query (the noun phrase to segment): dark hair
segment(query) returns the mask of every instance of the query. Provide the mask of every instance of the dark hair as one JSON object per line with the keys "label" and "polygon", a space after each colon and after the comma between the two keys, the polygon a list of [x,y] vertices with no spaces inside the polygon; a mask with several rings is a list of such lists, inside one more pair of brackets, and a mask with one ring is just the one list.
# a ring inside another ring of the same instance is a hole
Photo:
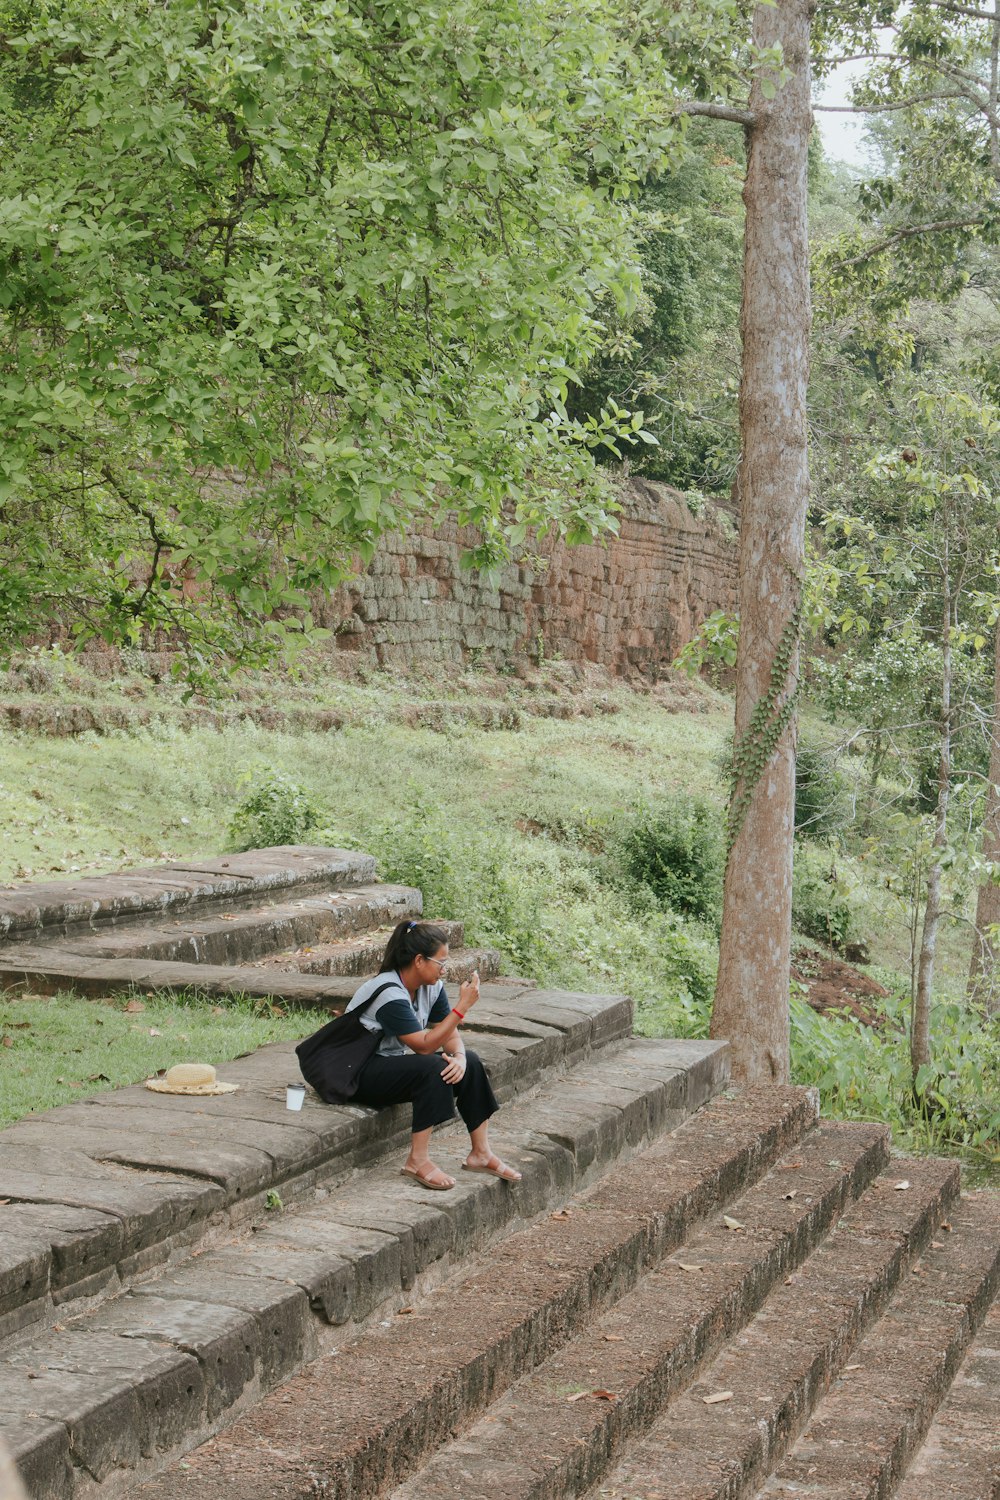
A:
{"label": "dark hair", "polygon": [[433,957],[441,947],[448,944],[449,936],[447,929],[437,924],[404,918],[394,929],[386,947],[381,964],[381,972],[399,971],[410,963],[418,956]]}

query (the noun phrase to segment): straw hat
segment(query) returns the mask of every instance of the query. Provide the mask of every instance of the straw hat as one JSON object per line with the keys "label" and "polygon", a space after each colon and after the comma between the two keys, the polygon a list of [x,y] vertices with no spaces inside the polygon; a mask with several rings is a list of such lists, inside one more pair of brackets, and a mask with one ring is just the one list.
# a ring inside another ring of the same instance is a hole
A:
{"label": "straw hat", "polygon": [[177,1064],[168,1069],[163,1078],[146,1079],[145,1087],[156,1092],[187,1095],[204,1096],[225,1094],[237,1091],[238,1085],[217,1081],[215,1068],[209,1064]]}

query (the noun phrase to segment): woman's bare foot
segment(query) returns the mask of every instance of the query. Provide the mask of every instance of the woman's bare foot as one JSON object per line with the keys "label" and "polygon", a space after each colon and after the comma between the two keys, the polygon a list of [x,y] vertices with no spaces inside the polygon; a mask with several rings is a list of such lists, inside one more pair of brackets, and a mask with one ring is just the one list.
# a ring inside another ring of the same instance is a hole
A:
{"label": "woman's bare foot", "polygon": [[496,1154],[491,1151],[480,1152],[473,1150],[468,1156],[463,1166],[463,1170],[490,1174],[508,1182],[515,1183],[521,1180],[522,1174],[518,1171],[501,1160]]}
{"label": "woman's bare foot", "polygon": [[414,1178],[420,1185],[430,1190],[447,1191],[455,1186],[455,1179],[444,1172],[428,1159],[416,1164],[409,1158],[401,1171],[402,1175]]}

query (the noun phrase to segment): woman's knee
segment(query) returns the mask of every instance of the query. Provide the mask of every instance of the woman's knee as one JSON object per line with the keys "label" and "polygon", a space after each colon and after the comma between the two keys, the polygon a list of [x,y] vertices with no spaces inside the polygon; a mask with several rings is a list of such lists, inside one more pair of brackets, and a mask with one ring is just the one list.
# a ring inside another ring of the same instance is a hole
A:
{"label": "woman's knee", "polygon": [[418,1066],[413,1069],[416,1076],[418,1088],[423,1092],[432,1092],[440,1088],[448,1091],[450,1086],[445,1084],[442,1075],[445,1060],[438,1054],[415,1056],[414,1061]]}
{"label": "woman's knee", "polygon": [[472,1073],[485,1072],[484,1064],[478,1054],[473,1050],[466,1049],[466,1076]]}

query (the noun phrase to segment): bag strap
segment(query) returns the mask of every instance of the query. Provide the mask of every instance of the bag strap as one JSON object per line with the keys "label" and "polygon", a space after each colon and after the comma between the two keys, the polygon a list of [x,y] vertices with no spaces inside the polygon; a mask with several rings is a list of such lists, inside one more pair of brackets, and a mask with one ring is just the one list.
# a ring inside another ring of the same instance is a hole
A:
{"label": "bag strap", "polygon": [[365,1013],[378,997],[387,990],[397,986],[404,989],[401,982],[397,979],[388,981],[379,986],[365,1002],[363,1005],[357,1008],[357,1013],[360,1019],[361,1014]]}

